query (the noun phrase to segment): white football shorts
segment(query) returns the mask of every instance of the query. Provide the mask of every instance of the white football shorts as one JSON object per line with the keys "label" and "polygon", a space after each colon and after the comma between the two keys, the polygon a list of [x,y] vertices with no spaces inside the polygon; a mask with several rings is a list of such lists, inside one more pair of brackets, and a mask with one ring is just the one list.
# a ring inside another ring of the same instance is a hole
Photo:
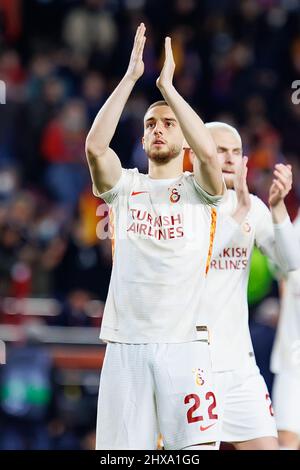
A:
{"label": "white football shorts", "polygon": [[219,402],[220,420],[221,441],[226,442],[242,442],[262,437],[277,436],[276,423],[269,393],[265,381],[253,359],[244,368],[231,371],[218,372],[214,372],[214,378]]}
{"label": "white football shorts", "polygon": [[96,448],[109,450],[116,449],[156,449],[159,432],[163,435],[165,449],[181,449],[188,446],[219,441],[219,422],[215,391],[212,382],[210,353],[207,341],[197,341],[188,343],[170,344],[132,344],[108,343],[101,375],[99,391],[96,440]]}

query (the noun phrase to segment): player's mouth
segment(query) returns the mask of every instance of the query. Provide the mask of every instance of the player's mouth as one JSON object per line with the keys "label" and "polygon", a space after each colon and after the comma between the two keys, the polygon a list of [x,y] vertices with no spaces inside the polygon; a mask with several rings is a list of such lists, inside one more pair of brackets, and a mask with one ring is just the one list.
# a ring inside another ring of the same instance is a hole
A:
{"label": "player's mouth", "polygon": [[222,173],[225,174],[231,174],[232,175],[236,173],[234,171],[226,170],[222,170]]}
{"label": "player's mouth", "polygon": [[157,146],[164,145],[165,143],[164,141],[160,139],[156,139],[153,143],[153,145]]}

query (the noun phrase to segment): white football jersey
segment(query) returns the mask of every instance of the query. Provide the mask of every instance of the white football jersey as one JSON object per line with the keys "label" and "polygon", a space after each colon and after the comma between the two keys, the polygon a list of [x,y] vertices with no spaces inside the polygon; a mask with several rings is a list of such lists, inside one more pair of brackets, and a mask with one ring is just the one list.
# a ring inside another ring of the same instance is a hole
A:
{"label": "white football jersey", "polygon": [[[300,270],[289,273],[286,282],[285,281],[281,308],[281,312],[271,358],[271,369],[274,373],[278,373],[282,371],[292,370],[300,375]],[[300,241],[300,215],[299,215],[295,222],[295,227]]]}
{"label": "white football jersey", "polygon": [[199,187],[191,173],[184,173],[177,179],[155,180],[137,170],[123,170],[121,178],[115,187],[100,195],[95,187],[94,194],[103,198],[110,208],[114,230],[113,245],[114,249],[112,273],[101,329],[100,338],[106,341],[129,343],[175,343],[193,341],[197,339],[196,326],[197,322],[203,325],[201,312],[199,306],[205,279],[206,266],[209,262],[215,228],[216,211],[213,205],[221,198],[209,195]]}
{"label": "white football jersey", "polygon": [[[268,255],[276,264],[280,264],[276,251],[274,229],[271,213],[267,207],[258,197],[251,195],[251,208],[245,220],[241,226],[237,227],[230,243],[217,254],[213,256],[206,281],[204,293],[200,307],[200,311],[206,313],[206,320],[204,324],[208,324],[211,340],[211,349],[213,370],[218,371],[236,369],[242,367],[248,359],[254,355],[248,324],[248,312],[247,291],[251,257],[254,244],[258,246],[264,254]],[[219,237],[223,238],[222,227],[222,220],[233,213],[237,204],[237,198],[234,190],[228,190],[218,208],[218,220],[215,244],[220,245]]]}

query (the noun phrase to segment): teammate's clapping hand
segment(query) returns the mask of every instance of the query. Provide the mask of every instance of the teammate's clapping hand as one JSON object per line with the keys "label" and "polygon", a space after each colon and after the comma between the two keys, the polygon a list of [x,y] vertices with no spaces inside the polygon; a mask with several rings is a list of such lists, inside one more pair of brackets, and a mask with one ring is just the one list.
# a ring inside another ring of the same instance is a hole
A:
{"label": "teammate's clapping hand", "polygon": [[231,216],[240,224],[245,218],[251,207],[251,203],[250,196],[247,183],[247,177],[248,169],[247,165],[248,161],[248,157],[244,156],[238,169],[235,176],[234,183],[234,188],[236,193],[237,199],[237,207],[234,214]]}
{"label": "teammate's clapping hand", "polygon": [[140,23],[137,29],[134,41],[134,43],[126,75],[136,81],[141,77],[144,71],[143,53],[144,47],[146,40],[145,34],[146,28],[144,23]]}
{"label": "teammate's clapping hand", "polygon": [[237,197],[239,205],[240,204],[248,208],[249,210],[250,206],[250,197],[247,182],[247,177],[248,169],[247,165],[248,161],[248,157],[244,156],[236,174],[234,181],[234,187]]}
{"label": "teammate's clapping hand", "polygon": [[269,205],[272,207],[276,206],[279,202],[283,201],[290,191],[292,187],[292,169],[291,165],[277,164],[276,163],[274,173],[274,178],[271,186],[269,192]]}
{"label": "teammate's clapping hand", "polygon": [[173,55],[171,43],[171,38],[166,36],[165,41],[165,59],[164,64],[159,77],[156,82],[157,85],[160,90],[165,89],[169,86],[172,86],[173,79],[175,68],[175,63]]}

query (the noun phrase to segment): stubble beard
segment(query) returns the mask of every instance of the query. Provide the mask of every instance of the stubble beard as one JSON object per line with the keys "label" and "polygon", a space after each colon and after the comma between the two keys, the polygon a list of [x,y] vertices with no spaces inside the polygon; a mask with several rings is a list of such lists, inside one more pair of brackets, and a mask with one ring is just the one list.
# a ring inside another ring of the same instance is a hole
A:
{"label": "stubble beard", "polygon": [[177,157],[180,153],[181,151],[181,147],[175,145],[171,145],[168,149],[158,149],[145,151],[149,159],[157,164],[165,164]]}
{"label": "stubble beard", "polygon": [[223,172],[223,177],[225,181],[226,187],[229,189],[234,189],[234,184],[235,176],[236,175],[232,174],[230,176],[227,174],[224,174]]}

